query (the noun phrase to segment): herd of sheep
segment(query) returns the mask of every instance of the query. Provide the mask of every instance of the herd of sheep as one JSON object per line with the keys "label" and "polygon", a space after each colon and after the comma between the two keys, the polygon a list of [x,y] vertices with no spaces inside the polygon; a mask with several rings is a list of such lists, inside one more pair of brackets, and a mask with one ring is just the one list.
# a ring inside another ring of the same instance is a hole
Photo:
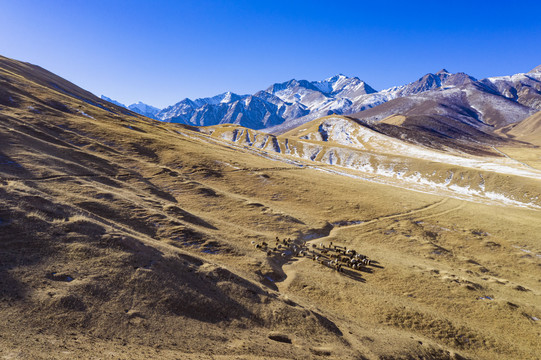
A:
{"label": "herd of sheep", "polygon": [[323,265],[333,269],[339,272],[343,272],[345,266],[354,270],[364,270],[374,262],[366,256],[353,249],[349,249],[344,246],[335,245],[331,242],[327,244],[321,243],[318,244],[314,243],[309,244],[307,241],[303,240],[292,241],[290,238],[280,240],[277,236],[274,246],[266,242],[258,243],[251,241],[256,248],[266,252],[267,256],[279,256],[283,258],[298,257],[307,257]]}

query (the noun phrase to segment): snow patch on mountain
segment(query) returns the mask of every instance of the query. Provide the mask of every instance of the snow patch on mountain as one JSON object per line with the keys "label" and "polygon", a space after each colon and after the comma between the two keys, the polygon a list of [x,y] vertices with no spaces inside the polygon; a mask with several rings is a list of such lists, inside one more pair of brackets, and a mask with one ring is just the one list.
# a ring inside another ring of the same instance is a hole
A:
{"label": "snow patch on mountain", "polygon": [[[288,134],[288,138],[253,132],[253,148],[263,150],[259,155],[279,161],[291,161],[291,157],[307,161],[308,167],[324,171],[339,172],[350,177],[387,184],[424,192],[449,195],[460,199],[534,208],[541,208],[539,198],[539,187],[534,183],[524,183],[520,189],[500,179],[506,179],[510,176],[529,178],[533,181],[541,181],[541,171],[529,168],[511,159],[493,158],[452,155],[419,146],[403,143],[395,139],[395,143],[385,144],[383,136],[347,118],[329,117],[322,122],[301,130],[295,135]],[[243,131],[250,132],[251,130],[227,127],[219,127],[208,133],[214,138],[224,139],[232,146],[238,146],[246,149],[249,144],[244,141]],[[372,147],[374,143],[379,144],[381,148]]]}

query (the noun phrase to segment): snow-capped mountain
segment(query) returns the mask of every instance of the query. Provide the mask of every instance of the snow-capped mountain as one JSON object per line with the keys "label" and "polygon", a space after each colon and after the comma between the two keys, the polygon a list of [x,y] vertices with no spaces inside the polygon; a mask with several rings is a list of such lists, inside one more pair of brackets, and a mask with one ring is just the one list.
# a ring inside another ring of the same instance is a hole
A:
{"label": "snow-capped mountain", "polygon": [[[198,126],[206,126],[229,123],[236,124],[256,129],[264,128],[276,125],[284,121],[279,115],[278,106],[256,96],[241,96],[227,92],[219,101],[208,101],[216,98],[197,99],[194,101],[186,99],[172,106],[162,110],[158,115],[162,120],[166,119],[170,121]],[[197,104],[204,104],[198,108]]]}
{"label": "snow-capped mountain", "polygon": [[[467,135],[477,134],[481,131],[489,133],[496,128],[520,121],[541,109],[541,66],[525,74],[490,78],[479,80],[465,73],[451,73],[443,69],[434,74],[427,74],[416,81],[402,86],[394,87],[374,93],[361,94],[348,103],[344,97],[330,103],[324,104],[317,109],[302,117],[291,120],[266,131],[280,133],[287,131],[315,118],[332,113],[353,116],[371,122],[380,121],[392,115],[403,115],[408,117],[408,122],[415,122],[417,127],[447,129],[442,133],[452,136],[463,132]],[[425,117],[422,122],[420,117]]]}
{"label": "snow-capped mountain", "polygon": [[157,119],[156,114],[161,110],[157,108],[140,102],[136,103],[127,106],[117,101],[103,95],[101,95],[101,99],[125,108],[142,115],[150,118]]}
{"label": "snow-capped mountain", "polygon": [[128,109],[147,117],[156,119],[156,114],[161,110],[157,108],[143,103],[139,101],[138,103],[132,104],[128,106]]}
{"label": "snow-capped mountain", "polygon": [[101,99],[109,102],[121,107],[128,108],[127,106],[117,101],[103,95],[101,95]]}
{"label": "snow-capped mountain", "polygon": [[[185,99],[176,104],[162,110],[155,116],[162,121],[175,122],[199,126],[206,126],[227,123],[239,124],[255,129],[265,129],[272,132],[283,132],[316,118],[332,114],[349,115],[364,111],[395,99],[407,97],[422,93],[447,91],[460,87],[470,86],[470,90],[496,94],[498,92],[493,85],[484,83],[464,73],[451,73],[443,69],[434,74],[427,74],[416,81],[402,86],[395,87],[378,92],[357,77],[350,77],[340,74],[321,81],[291,80],[273,85],[252,95],[239,95],[228,92],[211,98]],[[389,109],[390,112],[399,111],[404,107],[409,108],[403,102],[398,109]],[[527,115],[528,111],[519,111],[519,117]]]}
{"label": "snow-capped mountain", "polygon": [[298,80],[294,79],[273,85],[252,95],[240,95],[230,92],[211,97],[192,100],[188,98],[161,110],[142,103],[126,106],[106,97],[101,98],[146,116],[164,121],[200,126],[232,123],[255,129],[264,129],[269,132],[281,133],[317,118],[328,115],[354,115],[369,122],[379,121],[391,115],[402,115],[411,117],[428,116],[441,125],[445,123],[448,130],[455,127],[462,129],[464,124],[475,129],[463,129],[467,133],[492,130],[521,120],[541,109],[541,65],[527,73],[478,80],[465,73],[451,73],[443,69],[434,74],[430,73],[409,84],[393,87],[378,92],[357,77],[349,77],[341,74],[319,81]]}
{"label": "snow-capped mountain", "polygon": [[403,129],[449,138],[480,141],[489,140],[495,135],[495,131],[519,122],[540,110],[541,90],[541,73],[534,72],[509,76],[489,78],[480,81],[466,74],[451,74],[446,71],[441,71],[436,74],[429,74],[410,84],[382,91],[389,100],[382,105],[350,115],[367,123],[376,124],[382,132],[394,131],[393,126],[398,125]]}
{"label": "snow-capped mountain", "polygon": [[357,77],[351,78],[341,74],[321,81],[293,80],[272,85],[268,89],[260,91],[252,95],[239,95],[229,92],[210,98],[205,98],[193,100],[185,99],[174,105],[164,109],[157,114],[157,118],[164,121],[204,126],[228,123],[233,123],[257,129],[272,127],[292,120],[305,117],[310,114],[317,116],[326,115],[330,113],[340,113],[349,108],[358,97],[377,92]]}
{"label": "snow-capped mountain", "polygon": [[541,65],[527,73],[516,74],[511,76],[507,76],[491,77],[480,81],[481,82],[503,96],[531,108],[541,110]]}
{"label": "snow-capped mountain", "polygon": [[[225,115],[227,112],[225,105],[234,103],[247,97],[248,95],[241,96],[231,92],[228,92],[207,98],[201,98],[193,100],[187,98],[171,106],[162,109],[155,117],[163,121],[203,126],[224,123],[216,117]],[[202,115],[206,113],[206,118]],[[195,116],[193,120],[191,116]]]}

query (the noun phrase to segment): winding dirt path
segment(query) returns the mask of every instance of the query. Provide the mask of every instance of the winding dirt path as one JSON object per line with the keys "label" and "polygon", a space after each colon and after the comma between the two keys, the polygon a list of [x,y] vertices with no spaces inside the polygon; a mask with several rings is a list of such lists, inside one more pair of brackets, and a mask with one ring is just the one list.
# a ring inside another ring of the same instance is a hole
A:
{"label": "winding dirt path", "polygon": [[[335,226],[327,233],[320,236],[313,237],[308,240],[302,240],[306,245],[310,245],[316,242],[321,242],[335,235],[337,231],[359,227],[363,227],[372,224],[391,219],[419,214],[433,209],[446,204],[449,200],[449,198],[445,198],[435,202],[418,208],[398,213],[381,216],[370,220],[357,222],[351,225]],[[282,266],[282,271],[285,277],[275,283],[281,293],[285,293],[297,276],[296,268],[300,262],[304,261],[308,258],[296,258],[290,257]],[[437,213],[422,217],[423,220],[433,217],[444,215],[451,212],[456,211],[463,207],[463,202],[457,206]]]}

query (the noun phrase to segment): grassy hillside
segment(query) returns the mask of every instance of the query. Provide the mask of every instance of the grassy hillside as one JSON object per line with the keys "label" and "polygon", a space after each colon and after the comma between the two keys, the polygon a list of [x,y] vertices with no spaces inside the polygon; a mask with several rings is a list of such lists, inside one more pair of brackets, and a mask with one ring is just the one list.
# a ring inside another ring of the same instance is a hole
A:
{"label": "grassy hillside", "polygon": [[501,132],[511,137],[524,141],[529,142],[536,145],[541,146],[541,112],[538,112],[517,124],[514,124],[505,128],[501,130]]}
{"label": "grassy hillside", "polygon": [[[541,231],[541,213],[534,209],[459,200],[442,194],[430,194],[344,175],[339,168],[232,142],[217,136],[234,128],[226,126],[211,132],[149,120],[104,102],[39,68],[3,58],[0,65],[0,356],[8,358],[106,358],[279,359],[326,358],[337,359],[452,358],[510,359],[539,357],[541,328],[540,283],[541,246],[536,235]],[[373,260],[370,265],[338,272],[308,256],[295,256],[292,245],[282,244],[274,250],[276,236],[306,247],[305,255],[320,252],[331,243],[358,251]],[[268,242],[270,254],[259,247]]]}

